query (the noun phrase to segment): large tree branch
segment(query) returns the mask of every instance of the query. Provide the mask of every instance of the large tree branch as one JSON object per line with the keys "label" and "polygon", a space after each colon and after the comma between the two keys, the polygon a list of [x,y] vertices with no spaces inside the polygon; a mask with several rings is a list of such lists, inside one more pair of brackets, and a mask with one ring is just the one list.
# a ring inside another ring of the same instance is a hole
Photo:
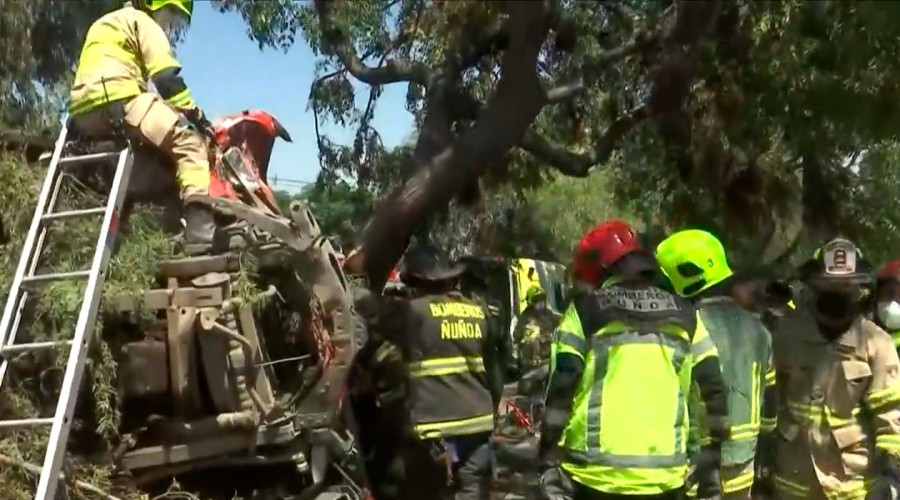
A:
{"label": "large tree branch", "polygon": [[323,138],[320,131],[319,112],[319,103],[316,96],[318,87],[328,80],[332,78],[343,74],[347,70],[337,70],[322,76],[316,79],[311,86],[310,99],[310,103],[312,108],[314,120],[314,130],[316,138],[317,148],[318,153],[317,156],[319,163],[320,169],[324,169],[323,156],[325,148]]}
{"label": "large tree branch", "polygon": [[458,72],[478,64],[483,57],[500,52],[508,47],[510,42],[508,29],[505,23],[501,23],[498,21],[491,25],[481,33],[478,37],[468,40],[461,37],[463,46],[457,50],[455,65]]}
{"label": "large tree branch", "polygon": [[586,89],[583,77],[580,77],[569,83],[560,85],[551,89],[547,90],[546,95],[547,104],[555,104],[569,100],[581,94]]}
{"label": "large tree branch", "polygon": [[477,33],[465,34],[458,37],[456,46],[449,48],[445,54],[443,67],[440,72],[432,76],[431,87],[427,92],[424,117],[413,156],[413,166],[407,173],[409,177],[438,153],[450,145],[453,138],[452,125],[461,118],[474,120],[481,106],[461,85],[461,76],[465,70],[479,63],[482,58],[506,49],[509,45],[509,21],[504,22],[496,21]]}
{"label": "large tree branch", "polygon": [[331,17],[334,0],[315,0],[314,4],[320,26],[323,51],[338,58],[347,71],[357,79],[369,85],[383,85],[405,81],[412,81],[427,87],[430,77],[430,70],[422,63],[400,59],[393,59],[386,61],[383,67],[370,67],[355,52],[352,42],[346,32],[336,25]]}
{"label": "large tree branch", "polygon": [[642,31],[638,31],[631,39],[621,45],[605,51],[586,62],[583,70],[585,74],[589,75],[599,73],[604,71],[608,68],[622,60],[632,55],[643,53],[658,45],[661,38],[660,34],[653,34]]}
{"label": "large tree branch", "polygon": [[525,150],[556,169],[564,175],[575,177],[586,177],[594,166],[607,162],[622,140],[632,129],[635,125],[649,117],[649,109],[647,105],[642,105],[627,114],[616,119],[597,140],[594,149],[588,154],[576,154],[561,146],[552,143],[532,129],[525,133],[521,146]]}
{"label": "large tree branch", "polygon": [[[649,107],[641,106],[627,115],[616,120],[601,137],[592,153],[587,155],[574,153],[559,145],[553,144],[532,130],[527,131],[521,146],[527,151],[551,165],[565,175],[577,177],[586,177],[592,167],[606,162],[621,140],[637,122],[644,121],[649,115]],[[582,70],[583,75],[595,75],[625,58],[646,51],[659,43],[661,35],[638,32],[628,42],[604,52],[586,63]],[[546,104],[555,104],[569,100],[581,94],[586,88],[585,76],[581,76],[573,81],[547,90],[545,94]],[[456,94],[455,107],[459,116],[474,119],[483,107],[468,94]]]}
{"label": "large tree branch", "polygon": [[502,76],[485,109],[473,127],[462,134],[449,146],[434,156],[404,185],[396,189],[388,199],[380,205],[363,235],[363,264],[372,289],[380,289],[388,272],[401,257],[415,228],[433,212],[445,206],[465,185],[485,172],[487,167],[502,160],[510,149],[521,142],[522,137],[545,103],[545,94],[535,72],[537,58],[550,28],[544,2],[509,2],[509,45],[502,58]]}

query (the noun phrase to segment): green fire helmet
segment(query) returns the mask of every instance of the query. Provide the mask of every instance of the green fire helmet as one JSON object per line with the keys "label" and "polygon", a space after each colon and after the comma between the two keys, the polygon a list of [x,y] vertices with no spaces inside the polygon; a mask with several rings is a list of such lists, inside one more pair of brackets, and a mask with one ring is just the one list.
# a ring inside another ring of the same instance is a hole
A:
{"label": "green fire helmet", "polygon": [[702,230],[692,229],[678,232],[668,237],[658,245],[655,255],[662,270],[671,283],[676,293],[684,297],[691,297],[725,280],[734,274],[729,266],[724,248],[720,240],[710,233]]}
{"label": "green fire helmet", "polygon": [[543,289],[536,286],[533,286],[526,291],[525,300],[528,305],[533,305],[538,301],[542,299],[546,298],[546,294]]}
{"label": "green fire helmet", "polygon": [[145,0],[145,5],[150,12],[154,12],[162,8],[167,5],[170,5],[182,12],[190,19],[192,15],[193,7],[193,0]]}

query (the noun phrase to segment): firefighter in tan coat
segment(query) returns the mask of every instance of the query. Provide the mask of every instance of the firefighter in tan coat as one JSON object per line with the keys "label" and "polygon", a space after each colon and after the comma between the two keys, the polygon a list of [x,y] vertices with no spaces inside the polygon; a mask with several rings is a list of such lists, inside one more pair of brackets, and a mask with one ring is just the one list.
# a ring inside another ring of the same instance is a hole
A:
{"label": "firefighter in tan coat", "polygon": [[897,498],[900,455],[900,360],[888,334],[863,316],[864,303],[874,281],[854,243],[840,238],[831,241],[817,251],[801,272],[808,293],[798,301],[797,308],[784,317],[773,339],[777,384],[780,392],[777,425],[778,442],[776,463],[768,465],[774,470],[773,485],[779,499],[879,500]]}
{"label": "firefighter in tan coat", "polygon": [[[185,250],[191,254],[199,254],[211,250],[216,228],[213,211],[209,201],[210,167],[206,140],[202,132],[209,132],[211,125],[195,102],[181,75],[181,66],[174,56],[171,40],[187,27],[193,10],[193,0],[134,0],[94,21],[88,32],[79,59],[68,107],[72,122],[78,130],[90,136],[106,136],[115,131],[117,121],[121,120],[128,137],[156,147],[176,164],[175,174],[183,204],[183,216],[185,220]],[[153,82],[156,92],[150,92],[147,81]],[[227,244],[235,246],[240,243],[234,239]]]}

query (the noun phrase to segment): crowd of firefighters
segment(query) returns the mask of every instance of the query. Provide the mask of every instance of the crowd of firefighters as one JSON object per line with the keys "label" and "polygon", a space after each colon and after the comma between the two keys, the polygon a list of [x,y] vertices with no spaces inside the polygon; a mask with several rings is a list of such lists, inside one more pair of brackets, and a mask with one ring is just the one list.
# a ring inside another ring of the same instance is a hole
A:
{"label": "crowd of firefighters", "polygon": [[[376,499],[426,500],[447,494],[459,499],[490,499],[498,403],[512,363],[520,375],[547,367],[539,445],[534,457],[540,468],[540,495],[552,499],[648,498],[790,498],[844,500],[896,498],[900,483],[900,362],[889,332],[900,331],[900,263],[892,261],[873,274],[857,246],[843,238],[829,241],[800,269],[797,294],[734,276],[721,243],[711,233],[690,229],[671,235],[654,250],[644,248],[635,232],[623,222],[609,221],[594,228],[579,242],[570,267],[577,288],[561,317],[547,308],[539,290],[529,291],[529,307],[514,330],[515,348],[486,299],[463,296],[456,288],[464,266],[447,264],[435,249],[420,245],[407,251],[400,276],[408,292],[402,296],[373,293],[359,297],[359,309],[369,324],[369,337],[351,371],[349,397],[367,473]],[[95,21],[86,37],[69,102],[70,121],[80,132],[99,137],[121,126],[129,137],[157,147],[175,161],[184,207],[186,247],[192,253],[210,252],[216,227],[207,195],[210,176],[203,130],[209,124],[183,81],[170,41],[191,19],[192,0],[135,0]]]}
{"label": "crowd of firefighters", "polygon": [[[842,237],[827,242],[799,269],[794,289],[734,275],[721,242],[705,230],[683,230],[668,237],[653,250],[642,247],[640,237],[622,221],[607,221],[594,228],[578,243],[571,269],[578,288],[561,317],[547,309],[540,290],[529,291],[529,304],[514,333],[519,374],[549,364],[549,379],[543,389],[545,407],[535,456],[541,475],[538,497],[555,499],[656,498],[710,498],[895,499],[900,488],[900,362],[891,333],[900,327],[900,261],[889,262],[874,273],[856,245]],[[435,498],[437,488],[451,486],[457,499],[490,498],[492,441],[497,403],[497,355],[504,333],[492,325],[485,305],[454,290],[464,268],[444,263],[436,249],[418,246],[408,251],[401,276],[410,293],[404,297],[380,297],[370,321],[372,335],[360,358],[354,387],[373,401],[353,403],[358,416],[366,419],[359,437],[376,498]],[[445,322],[472,322],[483,335],[448,338],[440,326]]]}

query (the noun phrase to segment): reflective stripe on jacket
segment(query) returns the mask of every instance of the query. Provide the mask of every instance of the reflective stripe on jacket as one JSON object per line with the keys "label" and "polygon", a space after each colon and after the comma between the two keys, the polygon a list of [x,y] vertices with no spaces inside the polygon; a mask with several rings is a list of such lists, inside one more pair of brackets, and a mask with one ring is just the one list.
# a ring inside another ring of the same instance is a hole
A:
{"label": "reflective stripe on jacket", "polygon": [[900,459],[900,362],[889,335],[867,319],[858,318],[843,335],[833,341],[827,341],[818,332],[813,303],[800,303],[797,309],[785,317],[774,337],[774,352],[779,398],[777,430],[780,436],[774,481],[781,498],[827,499],[838,500],[864,499],[883,471],[877,469],[876,455],[883,454],[895,461]]}
{"label": "reflective stripe on jacket", "polygon": [[687,399],[690,388],[692,365],[718,354],[707,333],[695,334],[696,320],[694,307],[687,301],[654,287],[633,288],[621,286],[606,286],[579,302],[588,306],[570,306],[557,330],[552,355],[567,353],[577,356],[584,361],[584,372],[561,443],[566,455],[563,466],[575,480],[593,489],[609,493],[656,494],[683,487],[687,466]]}
{"label": "reflective stripe on jacket", "polygon": [[[765,388],[775,384],[775,374],[771,356],[771,335],[759,318],[741,307],[728,297],[715,297],[698,301],[698,328],[707,331],[717,349],[724,380],[728,387],[728,416],[731,423],[731,438],[722,444],[722,465],[739,465],[753,461],[759,432],[764,426],[762,419],[763,396]],[[699,423],[703,422],[704,407],[695,386],[691,399],[691,452],[696,453],[701,445],[708,441],[705,430]],[[770,431],[774,426],[774,422],[767,422]]]}
{"label": "reflective stripe on jacket", "polygon": [[[129,5],[100,17],[89,29],[79,59],[69,103],[69,113],[73,115],[83,114],[109,103],[132,97],[147,91],[147,80],[164,70],[181,67],[174,57],[171,45],[162,28],[146,13]],[[168,99],[168,103],[181,108],[190,108],[195,105],[189,94],[184,91]]]}
{"label": "reflective stripe on jacket", "polygon": [[[707,331],[717,349],[724,380],[728,387],[728,417],[731,424],[731,437],[722,444],[722,470],[720,474],[724,493],[732,493],[749,489],[753,481],[753,466],[758,435],[761,430],[773,431],[775,420],[764,422],[762,410],[765,388],[775,385],[775,374],[772,362],[771,335],[758,317],[738,305],[729,297],[712,297],[698,301],[698,329]],[[689,440],[689,450],[691,455],[698,453],[701,445],[709,442],[707,430],[703,428],[705,409],[695,383],[691,394],[690,407],[691,432]]]}

